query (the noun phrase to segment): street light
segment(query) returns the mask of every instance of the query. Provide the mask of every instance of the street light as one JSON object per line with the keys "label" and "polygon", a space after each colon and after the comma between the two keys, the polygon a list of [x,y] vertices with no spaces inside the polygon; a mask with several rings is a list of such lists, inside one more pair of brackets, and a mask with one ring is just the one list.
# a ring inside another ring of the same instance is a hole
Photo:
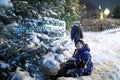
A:
{"label": "street light", "polygon": [[99,6],[99,10],[101,10],[102,9],[100,4]]}
{"label": "street light", "polygon": [[105,14],[103,13],[101,5],[99,5],[100,14],[100,18],[98,19],[103,20],[104,19],[103,15]]}
{"label": "street light", "polygon": [[105,18],[109,15],[110,11],[107,7],[104,12]]}
{"label": "street light", "polygon": [[104,16],[103,12],[101,12],[100,15],[100,20],[103,20],[104,19],[103,15]]}

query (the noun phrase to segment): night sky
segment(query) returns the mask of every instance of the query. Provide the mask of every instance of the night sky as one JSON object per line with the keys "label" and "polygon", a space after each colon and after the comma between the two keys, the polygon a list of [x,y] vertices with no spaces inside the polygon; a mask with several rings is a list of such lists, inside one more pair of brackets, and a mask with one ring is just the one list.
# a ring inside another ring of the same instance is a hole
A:
{"label": "night sky", "polygon": [[105,7],[106,8],[110,9],[111,12],[117,5],[120,5],[120,0],[82,0],[80,1],[87,2],[88,2],[95,6],[97,9],[99,5],[101,5],[104,11]]}

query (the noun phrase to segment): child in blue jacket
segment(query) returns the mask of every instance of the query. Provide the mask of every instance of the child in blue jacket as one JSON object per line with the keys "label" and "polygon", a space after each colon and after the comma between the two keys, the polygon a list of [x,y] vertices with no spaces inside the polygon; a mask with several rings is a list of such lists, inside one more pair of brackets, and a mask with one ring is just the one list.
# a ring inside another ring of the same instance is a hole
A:
{"label": "child in blue jacket", "polygon": [[71,77],[75,77],[85,75],[90,75],[92,71],[93,65],[92,61],[91,60],[90,50],[87,44],[85,44],[83,40],[78,40],[75,42],[75,46],[76,48],[72,57],[73,59],[72,60],[68,60],[62,67],[58,72],[57,76],[59,77],[62,76]]}
{"label": "child in blue jacket", "polygon": [[65,64],[63,64],[61,68],[58,72],[58,73],[55,77],[55,78],[51,80],[56,80],[58,76],[59,77],[63,76],[68,77],[75,77],[85,75],[90,75],[92,71],[93,65],[92,61],[91,60],[90,50],[87,44],[85,44],[83,40],[78,40],[75,42],[75,46],[76,48],[72,57],[72,60],[68,60]]}
{"label": "child in blue jacket", "polygon": [[74,55],[73,53],[73,58],[75,58],[74,63],[75,67],[77,71],[78,75],[90,75],[92,71],[93,65],[93,64],[91,60],[90,50],[87,44],[85,44],[83,40],[77,40],[75,44],[76,49],[75,50]]}

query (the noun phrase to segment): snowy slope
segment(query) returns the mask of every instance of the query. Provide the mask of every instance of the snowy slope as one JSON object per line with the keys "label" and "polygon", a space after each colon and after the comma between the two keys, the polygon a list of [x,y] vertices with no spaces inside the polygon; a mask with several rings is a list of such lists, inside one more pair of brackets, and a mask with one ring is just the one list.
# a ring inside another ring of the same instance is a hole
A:
{"label": "snowy slope", "polygon": [[[89,46],[91,50],[92,60],[94,64],[94,66],[92,74],[89,76],[83,76],[78,79],[79,80],[120,80],[120,74],[119,76],[120,72],[120,34],[118,33],[108,33],[104,34],[100,32],[84,32],[84,39],[85,41]],[[69,80],[67,79],[73,80],[77,80],[73,78],[74,79],[68,78],[60,78],[57,80]],[[74,47],[74,44],[73,45]]]}
{"label": "snowy slope", "polygon": [[120,80],[120,75],[119,77],[120,71],[120,35],[115,33],[103,34],[99,32],[97,33],[87,32],[89,33],[85,33],[85,39],[88,43],[91,49],[91,52],[94,64],[94,68],[93,72],[91,76],[89,76],[89,79],[86,79],[84,80],[90,80],[90,79],[93,80]]}

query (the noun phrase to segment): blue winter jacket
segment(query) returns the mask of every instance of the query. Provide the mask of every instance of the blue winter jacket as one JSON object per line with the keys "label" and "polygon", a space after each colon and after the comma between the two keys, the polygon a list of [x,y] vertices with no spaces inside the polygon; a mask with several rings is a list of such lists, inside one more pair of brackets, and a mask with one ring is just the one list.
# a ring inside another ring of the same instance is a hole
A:
{"label": "blue winter jacket", "polygon": [[78,69],[78,73],[81,74],[90,74],[92,70],[93,66],[93,63],[91,61],[90,49],[89,48],[87,44],[86,43],[85,47],[82,48],[78,50],[76,49],[73,55],[73,56],[75,59],[74,64]]}

